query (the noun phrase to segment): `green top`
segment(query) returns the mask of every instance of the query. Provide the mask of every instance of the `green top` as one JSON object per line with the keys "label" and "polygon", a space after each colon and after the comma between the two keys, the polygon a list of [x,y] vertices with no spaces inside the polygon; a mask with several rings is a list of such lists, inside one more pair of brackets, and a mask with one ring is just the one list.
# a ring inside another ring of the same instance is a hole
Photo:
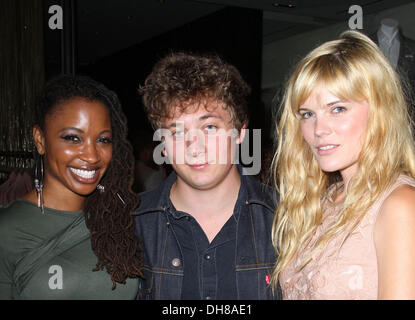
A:
{"label": "green top", "polygon": [[118,283],[115,290],[111,290],[112,284],[110,276],[106,270],[92,271],[98,260],[92,250],[88,231],[82,217],[83,211],[73,212],[62,211],[46,208],[43,215],[37,205],[25,200],[19,199],[4,207],[0,207],[0,299],[135,299],[138,291],[138,279],[127,279],[125,285]]}

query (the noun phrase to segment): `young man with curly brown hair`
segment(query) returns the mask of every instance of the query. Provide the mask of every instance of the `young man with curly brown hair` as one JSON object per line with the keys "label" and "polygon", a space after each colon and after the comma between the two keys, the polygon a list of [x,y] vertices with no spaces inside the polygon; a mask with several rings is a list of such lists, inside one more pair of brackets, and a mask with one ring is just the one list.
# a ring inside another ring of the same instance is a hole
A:
{"label": "young man with curly brown hair", "polygon": [[236,68],[218,57],[183,53],[171,53],[156,64],[140,90],[148,117],[161,142],[161,154],[155,151],[155,162],[162,155],[175,171],[156,189],[141,194],[141,205],[135,212],[137,235],[143,240],[145,249],[145,262],[144,271],[146,278],[140,282],[138,299],[230,299],[280,299],[279,289],[273,292],[269,285],[271,271],[276,259],[271,239],[271,229],[276,203],[273,192],[250,176],[244,174],[243,168],[237,164],[237,151],[245,136],[248,124],[247,99],[251,90]]}

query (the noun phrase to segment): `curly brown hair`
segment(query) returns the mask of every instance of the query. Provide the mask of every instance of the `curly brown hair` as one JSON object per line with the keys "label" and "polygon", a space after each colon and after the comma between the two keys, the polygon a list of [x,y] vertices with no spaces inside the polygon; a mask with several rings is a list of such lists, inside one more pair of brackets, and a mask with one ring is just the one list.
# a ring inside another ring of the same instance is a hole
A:
{"label": "curly brown hair", "polygon": [[61,75],[49,81],[46,85],[36,105],[34,124],[45,130],[45,119],[60,103],[79,97],[92,101],[99,101],[106,106],[110,114],[113,137],[113,156],[107,171],[100,182],[105,188],[105,194],[95,191],[87,197],[84,207],[85,218],[86,224],[91,233],[91,246],[98,260],[94,271],[103,269],[105,267],[113,282],[113,290],[116,286],[116,282],[125,283],[127,278],[143,277],[141,269],[143,265],[143,250],[141,241],[135,236],[135,223],[131,214],[139,203],[138,195],[133,192],[131,188],[133,182],[134,160],[132,148],[127,138],[127,120],[123,112],[117,95],[102,84],[86,76]]}
{"label": "curly brown hair", "polygon": [[150,122],[154,129],[160,129],[164,120],[173,116],[173,112],[185,113],[193,102],[199,103],[214,100],[223,102],[230,115],[231,119],[235,128],[240,130],[243,125],[248,125],[248,104],[247,99],[251,90],[237,69],[232,65],[226,62],[217,55],[209,54],[205,55],[179,52],[169,54],[156,63],[151,73],[146,79],[144,85],[139,87],[139,92],[142,96],[142,100]]}

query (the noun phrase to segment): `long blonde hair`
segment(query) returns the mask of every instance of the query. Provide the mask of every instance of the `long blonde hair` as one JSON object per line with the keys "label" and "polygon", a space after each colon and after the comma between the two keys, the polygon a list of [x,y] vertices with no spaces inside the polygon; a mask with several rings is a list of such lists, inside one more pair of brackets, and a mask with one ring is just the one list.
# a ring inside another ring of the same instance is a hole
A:
{"label": "long blonde hair", "polygon": [[337,220],[317,242],[310,254],[302,258],[301,268],[307,264],[315,251],[320,250],[336,235],[345,234],[344,241],[349,233],[361,220],[366,212],[376,199],[388,186],[399,172],[415,177],[415,150],[412,132],[412,126],[400,78],[376,45],[366,36],[356,31],[346,31],[336,40],[325,43],[315,49],[299,62],[286,87],[278,130],[278,145],[273,164],[273,177],[275,185],[280,194],[280,200],[273,223],[272,236],[274,247],[279,258],[272,275],[272,282],[275,288],[281,272],[316,230],[317,226],[322,222],[323,214],[321,204],[324,199],[330,200],[328,191],[335,181],[339,181],[339,174],[322,171],[302,135],[297,115],[299,106],[303,104],[317,84],[324,83],[332,94],[345,101],[353,101],[366,100],[369,105],[369,117],[366,135],[358,160],[358,171],[348,184],[346,198]]}

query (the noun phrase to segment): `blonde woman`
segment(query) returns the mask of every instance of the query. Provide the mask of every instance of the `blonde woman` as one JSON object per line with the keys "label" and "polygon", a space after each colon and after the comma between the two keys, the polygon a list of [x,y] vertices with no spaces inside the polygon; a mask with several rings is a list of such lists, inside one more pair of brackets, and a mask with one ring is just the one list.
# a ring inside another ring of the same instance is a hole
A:
{"label": "blonde woman", "polygon": [[280,201],[273,225],[273,242],[279,257],[273,273],[272,280],[275,287],[280,282],[285,299],[415,299],[415,150],[410,118],[399,77],[378,48],[367,36],[355,31],[346,31],[338,40],[327,42],[310,52],[297,66],[287,85],[279,127],[279,142],[274,164],[274,181],[280,193]]}

